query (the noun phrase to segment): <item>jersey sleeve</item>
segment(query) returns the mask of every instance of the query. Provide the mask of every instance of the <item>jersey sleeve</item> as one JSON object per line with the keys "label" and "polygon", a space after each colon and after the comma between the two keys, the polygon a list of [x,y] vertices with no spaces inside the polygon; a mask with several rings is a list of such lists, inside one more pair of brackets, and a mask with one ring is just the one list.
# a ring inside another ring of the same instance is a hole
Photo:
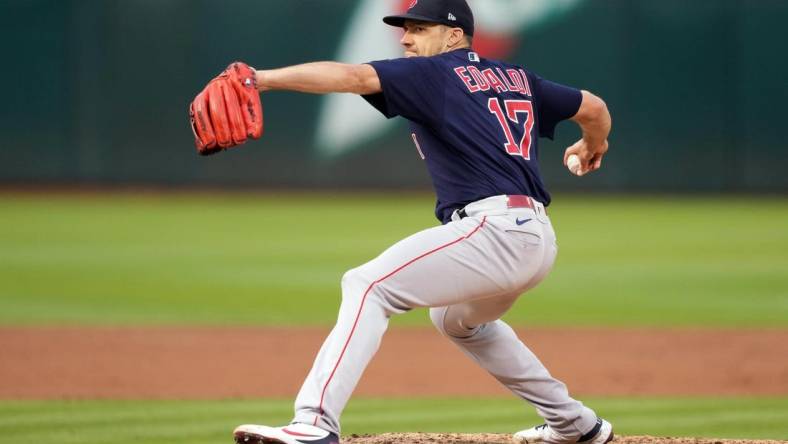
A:
{"label": "jersey sleeve", "polygon": [[380,80],[382,92],[377,94],[363,96],[369,103],[388,118],[400,116],[416,122],[427,124],[435,124],[442,121],[445,89],[441,79],[442,75],[436,62],[427,57],[411,57],[398,59],[375,61],[369,63],[375,70]]}
{"label": "jersey sleeve", "polygon": [[576,115],[580,107],[582,100],[582,94],[580,90],[543,79],[534,75],[534,93],[537,103],[537,109],[540,137],[545,137],[553,139],[557,124]]}

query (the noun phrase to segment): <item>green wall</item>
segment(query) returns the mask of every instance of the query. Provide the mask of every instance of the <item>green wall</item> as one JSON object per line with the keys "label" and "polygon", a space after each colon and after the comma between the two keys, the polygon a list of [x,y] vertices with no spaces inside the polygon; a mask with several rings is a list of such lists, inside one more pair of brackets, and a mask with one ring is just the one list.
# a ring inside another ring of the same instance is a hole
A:
{"label": "green wall", "polygon": [[[279,92],[264,95],[266,134],[263,140],[224,154],[204,159],[195,155],[186,112],[189,101],[213,75],[238,58],[258,67],[273,67],[334,57],[359,0],[0,0],[0,48],[3,64],[0,81],[5,87],[0,106],[0,184],[82,183],[103,185],[132,183],[307,187],[422,187],[429,181],[401,123],[340,157],[321,155],[314,142],[321,104],[321,97]],[[549,23],[519,32],[517,50],[507,58],[557,81],[591,90],[606,99],[614,117],[614,131],[604,173],[581,181],[573,178],[559,165],[563,147],[579,135],[576,129],[565,123],[556,142],[543,143],[542,167],[549,184],[558,189],[589,187],[601,190],[689,191],[788,191],[788,176],[781,171],[788,162],[788,144],[780,130],[788,113],[787,0],[584,0]],[[380,32],[391,32],[381,23]]]}

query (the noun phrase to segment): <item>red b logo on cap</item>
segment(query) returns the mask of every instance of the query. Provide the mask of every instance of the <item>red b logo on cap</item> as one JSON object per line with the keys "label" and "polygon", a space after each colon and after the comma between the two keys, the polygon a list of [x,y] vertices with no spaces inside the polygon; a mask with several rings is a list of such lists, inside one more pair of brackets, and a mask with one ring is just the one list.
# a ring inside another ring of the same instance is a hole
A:
{"label": "red b logo on cap", "polygon": [[418,1],[419,0],[413,0],[410,4],[408,8],[409,9],[411,9],[417,5]]}

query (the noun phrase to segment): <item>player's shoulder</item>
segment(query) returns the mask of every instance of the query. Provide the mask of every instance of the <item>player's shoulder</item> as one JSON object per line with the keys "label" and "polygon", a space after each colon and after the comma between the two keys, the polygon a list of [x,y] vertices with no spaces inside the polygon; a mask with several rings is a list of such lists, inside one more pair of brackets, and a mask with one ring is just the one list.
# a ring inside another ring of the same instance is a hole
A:
{"label": "player's shoulder", "polygon": [[462,48],[430,57],[428,58],[431,59],[436,63],[451,65],[456,65],[470,63],[482,63],[484,59],[476,52],[469,48]]}
{"label": "player's shoulder", "polygon": [[415,56],[411,57],[402,57],[372,62],[369,63],[374,65],[379,64],[386,64],[403,67],[404,68],[408,67],[415,68],[424,69],[439,68],[445,61],[440,59],[439,56]]}
{"label": "player's shoulder", "polygon": [[446,62],[464,64],[476,64],[480,66],[491,67],[496,68],[522,70],[531,74],[531,72],[524,65],[504,60],[485,57],[479,53],[470,48],[466,48],[435,56],[436,57],[442,57]]}
{"label": "player's shoulder", "polygon": [[496,59],[483,58],[482,60],[487,63],[494,66],[499,67],[505,70],[512,69],[525,72],[531,75],[531,72],[525,65],[504,60]]}
{"label": "player's shoulder", "polygon": [[447,53],[430,56],[421,56],[405,57],[375,62],[370,62],[374,67],[381,63],[386,64],[392,68],[399,69],[403,71],[412,72],[424,75],[439,76],[445,74],[448,68],[452,68],[459,65],[456,54]]}
{"label": "player's shoulder", "polygon": [[[458,67],[466,67],[474,65],[481,70],[490,69],[494,70],[498,69],[507,72],[513,70],[526,75],[530,79],[538,77],[524,65],[498,59],[487,58],[470,48],[464,48],[431,56],[422,56],[398,59],[401,63],[418,65],[425,70],[432,70],[440,72],[452,71]],[[450,68],[449,71],[442,68]]]}

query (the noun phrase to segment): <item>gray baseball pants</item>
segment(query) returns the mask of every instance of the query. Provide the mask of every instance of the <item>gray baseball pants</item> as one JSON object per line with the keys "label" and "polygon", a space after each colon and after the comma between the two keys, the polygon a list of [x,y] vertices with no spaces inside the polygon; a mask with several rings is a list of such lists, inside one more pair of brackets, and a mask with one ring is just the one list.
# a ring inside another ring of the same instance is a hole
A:
{"label": "gray baseball pants", "polygon": [[367,365],[378,349],[390,316],[421,307],[430,307],[430,316],[436,327],[466,354],[516,395],[529,402],[555,431],[565,436],[580,436],[595,425],[596,413],[570,397],[565,385],[553,377],[539,360],[517,337],[512,328],[499,319],[513,304],[521,294],[537,285],[551,271],[557,252],[554,231],[542,205],[533,200],[533,208],[508,208],[508,196],[496,196],[469,204],[465,209],[468,217],[461,219],[455,214],[452,222],[417,233],[395,244],[373,260],[346,273],[342,280],[342,301],[336,324],[321,348],[295,402],[295,422],[310,424],[340,434],[339,418]]}

